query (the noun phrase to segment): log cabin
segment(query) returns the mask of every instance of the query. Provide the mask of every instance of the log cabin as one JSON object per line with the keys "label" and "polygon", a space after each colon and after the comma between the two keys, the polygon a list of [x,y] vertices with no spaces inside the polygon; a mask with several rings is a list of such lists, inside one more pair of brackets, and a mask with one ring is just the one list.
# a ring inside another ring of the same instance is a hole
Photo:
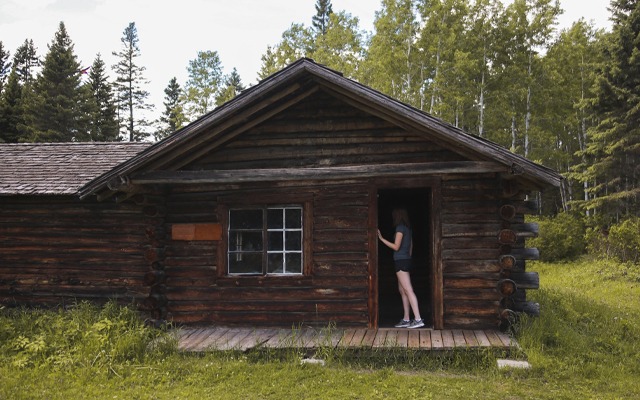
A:
{"label": "log cabin", "polygon": [[482,329],[499,327],[519,313],[538,314],[539,306],[527,300],[527,291],[539,287],[538,273],[526,270],[526,261],[537,258],[538,250],[526,247],[525,239],[536,235],[537,226],[525,222],[525,214],[537,212],[530,193],[559,187],[562,177],[553,171],[352,80],[309,59],[300,59],[158,143],[0,144],[0,303],[4,305],[62,305],[81,300],[133,302],[152,320],[189,324],[211,324],[289,327],[302,324],[377,328],[392,325],[400,318],[402,309],[390,250],[378,242],[376,231],[392,238],[391,210],[399,205],[408,209],[414,232],[414,269],[412,279],[424,318],[434,329]]}

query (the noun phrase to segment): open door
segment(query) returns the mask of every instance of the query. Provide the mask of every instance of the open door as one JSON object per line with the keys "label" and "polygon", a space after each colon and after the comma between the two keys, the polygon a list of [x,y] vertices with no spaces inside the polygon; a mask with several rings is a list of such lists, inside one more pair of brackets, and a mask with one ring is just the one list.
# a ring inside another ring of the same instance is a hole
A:
{"label": "open door", "polygon": [[[414,243],[413,248],[413,270],[411,274],[413,288],[418,299],[421,316],[425,321],[426,326],[433,326],[433,296],[430,282],[433,267],[432,246],[433,236],[432,232],[431,188],[417,188],[377,189],[377,212],[378,226],[385,238],[392,241],[395,231],[392,221],[392,210],[397,207],[403,207],[407,209],[412,226]],[[402,317],[403,310],[393,263],[393,251],[382,244],[378,242],[377,266],[378,288],[377,292],[378,318],[378,327],[393,327]]]}

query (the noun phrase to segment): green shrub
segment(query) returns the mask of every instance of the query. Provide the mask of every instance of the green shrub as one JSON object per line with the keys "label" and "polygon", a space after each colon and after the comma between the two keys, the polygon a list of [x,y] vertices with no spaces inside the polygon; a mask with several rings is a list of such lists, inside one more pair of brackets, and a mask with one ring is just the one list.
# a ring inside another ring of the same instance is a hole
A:
{"label": "green shrub", "polygon": [[173,347],[170,342],[162,340],[162,331],[146,326],[134,309],[120,306],[112,301],[101,307],[83,301],[68,309],[49,310],[37,309],[0,309],[0,358],[17,368],[46,366],[69,367],[109,367],[115,363],[140,363],[152,354],[169,350]]}
{"label": "green shrub", "polygon": [[640,263],[640,218],[636,217],[632,217],[621,222],[614,224],[609,227],[595,227],[587,229],[586,234],[587,248],[589,253],[599,258],[604,258],[608,257],[623,263],[632,263],[636,264]]}
{"label": "green shrub", "polygon": [[640,260],[640,218],[636,217],[633,217],[611,227],[609,233],[609,244],[610,256],[615,258],[622,262],[627,262],[638,263]]}
{"label": "green shrub", "polygon": [[554,217],[544,217],[537,220],[539,227],[539,233],[538,237],[528,241],[527,246],[539,248],[542,261],[551,261],[572,260],[583,254],[585,250],[585,225],[582,217],[576,214],[568,213],[561,213]]}

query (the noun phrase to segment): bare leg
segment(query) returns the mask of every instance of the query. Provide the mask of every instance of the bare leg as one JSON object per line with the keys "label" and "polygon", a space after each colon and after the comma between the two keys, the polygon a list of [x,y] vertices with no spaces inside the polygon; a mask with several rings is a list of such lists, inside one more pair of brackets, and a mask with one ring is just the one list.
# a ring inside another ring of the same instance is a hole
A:
{"label": "bare leg", "polygon": [[408,314],[408,307],[404,306],[405,298],[406,298],[410,306],[416,320],[421,319],[417,298],[412,287],[411,280],[409,272],[403,271],[396,272],[398,280],[400,293],[404,292],[403,299],[403,306],[405,309],[405,316],[409,315]]}
{"label": "bare leg", "polygon": [[403,311],[404,315],[403,319],[406,320],[410,320],[410,304],[409,299],[407,296],[406,292],[400,282],[400,280],[398,277],[398,289],[401,296],[403,307]]}

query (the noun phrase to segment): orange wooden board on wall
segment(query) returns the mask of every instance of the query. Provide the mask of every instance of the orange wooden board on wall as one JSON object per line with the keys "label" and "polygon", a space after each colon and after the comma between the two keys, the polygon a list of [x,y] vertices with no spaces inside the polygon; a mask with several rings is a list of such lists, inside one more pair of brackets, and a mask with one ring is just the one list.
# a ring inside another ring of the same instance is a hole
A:
{"label": "orange wooden board on wall", "polygon": [[172,224],[171,240],[200,241],[208,241],[221,240],[222,236],[222,229],[221,224],[215,223],[210,223],[196,224],[190,223],[192,224]]}

